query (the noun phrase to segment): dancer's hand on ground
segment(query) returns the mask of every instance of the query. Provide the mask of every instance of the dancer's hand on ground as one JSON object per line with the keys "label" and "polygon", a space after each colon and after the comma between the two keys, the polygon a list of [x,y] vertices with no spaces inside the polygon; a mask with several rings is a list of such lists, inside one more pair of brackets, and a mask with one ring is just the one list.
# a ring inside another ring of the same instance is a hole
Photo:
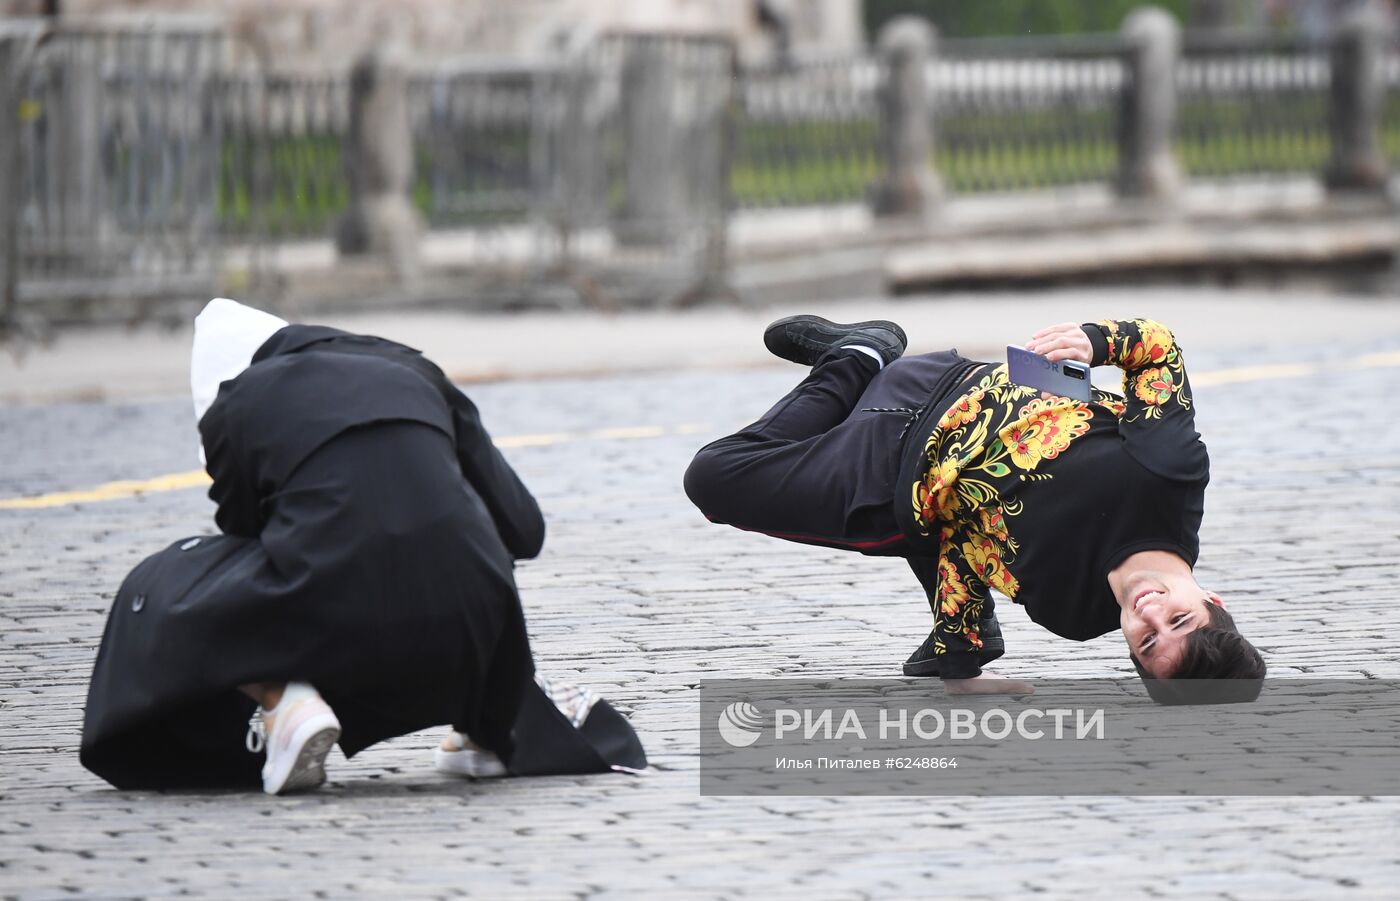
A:
{"label": "dancer's hand on ground", "polygon": [[1017,696],[1028,696],[1034,693],[1034,687],[1028,682],[992,675],[985,672],[977,676],[966,679],[944,679],[943,684],[947,695],[1002,694]]}
{"label": "dancer's hand on ground", "polygon": [[1091,365],[1093,348],[1088,337],[1077,323],[1061,323],[1036,331],[1026,345],[1026,349],[1046,357],[1052,361],[1072,360]]}

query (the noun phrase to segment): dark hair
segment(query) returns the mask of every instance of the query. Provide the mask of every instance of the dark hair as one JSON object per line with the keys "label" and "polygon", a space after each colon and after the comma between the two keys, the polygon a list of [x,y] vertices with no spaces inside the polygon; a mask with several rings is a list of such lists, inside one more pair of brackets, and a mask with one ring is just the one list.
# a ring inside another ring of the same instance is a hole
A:
{"label": "dark hair", "polygon": [[1256,648],[1239,633],[1230,614],[1217,604],[1207,603],[1208,623],[1194,631],[1187,637],[1181,661],[1167,679],[1154,678],[1134,655],[1130,656],[1153,701],[1169,705],[1250,702],[1259,695],[1266,672],[1266,664]]}

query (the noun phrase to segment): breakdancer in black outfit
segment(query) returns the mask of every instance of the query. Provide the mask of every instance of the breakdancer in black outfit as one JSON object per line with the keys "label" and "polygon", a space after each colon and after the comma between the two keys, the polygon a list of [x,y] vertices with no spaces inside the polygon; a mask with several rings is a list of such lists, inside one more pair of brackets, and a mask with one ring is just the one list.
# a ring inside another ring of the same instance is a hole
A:
{"label": "breakdancer in black outfit", "polygon": [[1194,425],[1193,402],[1180,350],[1168,329],[1148,319],[1055,325],[1035,333],[1026,348],[1049,358],[1122,368],[1124,397],[1096,390],[1088,403],[1050,395],[1010,382],[1006,366],[970,361],[952,350],[904,358],[905,334],[896,324],[879,320],[843,326],[811,315],[776,321],[764,334],[768,349],[782,358],[814,367],[806,378],[757,422],[700,450],[684,477],[688,496],[709,519],[793,541],[906,558],[925,589],[934,617],[933,631],[903,666],[906,675],[941,676],[955,693],[1029,692],[1030,685],[985,674],[980,668],[1005,653],[991,588],[1023,606],[1033,620],[1062,637],[1082,642],[1121,628],[1135,667],[1159,702],[1182,702],[1182,679],[1238,679],[1235,700],[1257,694],[1266,667],[1257,651],[1239,634],[1219,595],[1200,586],[1193,575],[1210,461]]}
{"label": "breakdancer in black outfit", "polygon": [[[226,300],[215,300],[196,321],[195,403],[221,534],[183,539],[142,562],[122,584],[112,609],[90,686],[80,755],[86,767],[120,788],[262,787],[271,794],[313,788],[325,781],[325,756],[337,740],[347,757],[383,739],[445,723],[454,727],[435,758],[439,771],[475,776],[577,773],[646,766],[641,746],[626,720],[590,692],[537,678],[513,576],[514,562],[540,552],[545,524],[536,502],[492,443],[473,405],[430,361],[401,344],[322,327],[292,325]],[[252,717],[247,750],[238,737]]]}

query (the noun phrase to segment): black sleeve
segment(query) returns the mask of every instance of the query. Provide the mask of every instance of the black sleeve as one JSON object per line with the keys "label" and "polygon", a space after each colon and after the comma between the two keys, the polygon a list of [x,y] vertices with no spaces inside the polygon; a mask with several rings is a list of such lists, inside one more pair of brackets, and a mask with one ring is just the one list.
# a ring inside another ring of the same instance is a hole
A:
{"label": "black sleeve", "polygon": [[1119,430],[1128,452],[1145,468],[1165,478],[1192,482],[1208,478],[1209,462],[1207,452],[1194,425],[1194,405],[1182,354],[1170,330],[1149,318],[1084,324],[1083,329],[1093,345],[1093,365],[1114,365],[1123,370],[1124,407],[1119,417]]}
{"label": "black sleeve", "polygon": [[206,468],[213,480],[207,496],[216,503],[215,522],[223,534],[251,538],[260,535],[263,525],[261,500],[245,454],[239,453],[235,445],[239,437],[231,431],[231,419],[227,414],[227,403],[215,402],[198,424],[207,460]]}
{"label": "black sleeve", "polygon": [[542,548],[545,534],[545,522],[538,504],[496,446],[482,423],[476,405],[447,378],[440,368],[413,349],[381,339],[376,339],[394,350],[437,388],[451,410],[455,436],[456,453],[463,475],[485,502],[502,541],[516,560],[536,557]]}
{"label": "black sleeve", "polygon": [[463,474],[485,501],[502,540],[515,559],[526,559],[536,557],[542,548],[545,534],[545,522],[537,502],[494,444],[481,422],[476,406],[442,375],[443,392],[452,409],[458,458]]}
{"label": "black sleeve", "polygon": [[981,673],[977,649],[980,644],[978,625],[983,603],[991,601],[980,579],[971,571],[955,541],[944,542],[940,557],[909,557],[908,562],[924,589],[934,616],[934,653],[938,657],[941,679],[962,679],[975,677]]}
{"label": "black sleeve", "polygon": [[1092,344],[1092,366],[1100,366],[1107,365],[1108,359],[1108,345],[1106,336],[1102,328],[1096,323],[1086,323],[1080,326]]}

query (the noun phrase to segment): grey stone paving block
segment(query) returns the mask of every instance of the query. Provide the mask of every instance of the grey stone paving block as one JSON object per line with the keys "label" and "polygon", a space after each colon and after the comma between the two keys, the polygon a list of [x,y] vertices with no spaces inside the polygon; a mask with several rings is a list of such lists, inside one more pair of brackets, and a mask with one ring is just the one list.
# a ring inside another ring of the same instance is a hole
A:
{"label": "grey stone paving block", "polygon": [[[210,532],[212,506],[199,489],[41,511],[0,511],[0,896],[47,898],[92,895],[285,897],[311,894],[515,898],[866,898],[932,893],[962,897],[1386,897],[1400,881],[1400,801],[1350,798],[699,798],[695,685],[703,676],[890,676],[930,627],[926,600],[902,563],[791,545],[707,524],[684,498],[679,477],[698,446],[755,418],[796,380],[794,371],[521,382],[472,389],[497,437],[704,422],[697,434],[508,448],[550,519],[546,554],[517,570],[541,668],[593,684],[634,717],[656,765],[650,775],[469,783],[430,772],[434,730],[390,741],[348,762],[333,754],[331,783],[319,794],[282,800],[230,794],[115,793],[78,767],[76,752],[86,680],[108,605],[122,577],[138,560],[177,537]],[[1203,581],[1225,593],[1243,629],[1267,652],[1274,672],[1400,678],[1400,454],[1400,426],[1388,415],[1400,370],[1337,371],[1283,385],[1253,382],[1197,387],[1199,419],[1214,461],[1199,567]],[[0,408],[1,496],[46,492],[194,468],[193,435],[185,402]],[[1008,603],[1003,616],[1009,651],[997,671],[1032,678],[1129,673],[1123,644],[1113,636],[1078,645],[1047,636]],[[1239,357],[1190,355],[1193,372],[1239,364]],[[1346,348],[1305,352],[1342,359]]]}

